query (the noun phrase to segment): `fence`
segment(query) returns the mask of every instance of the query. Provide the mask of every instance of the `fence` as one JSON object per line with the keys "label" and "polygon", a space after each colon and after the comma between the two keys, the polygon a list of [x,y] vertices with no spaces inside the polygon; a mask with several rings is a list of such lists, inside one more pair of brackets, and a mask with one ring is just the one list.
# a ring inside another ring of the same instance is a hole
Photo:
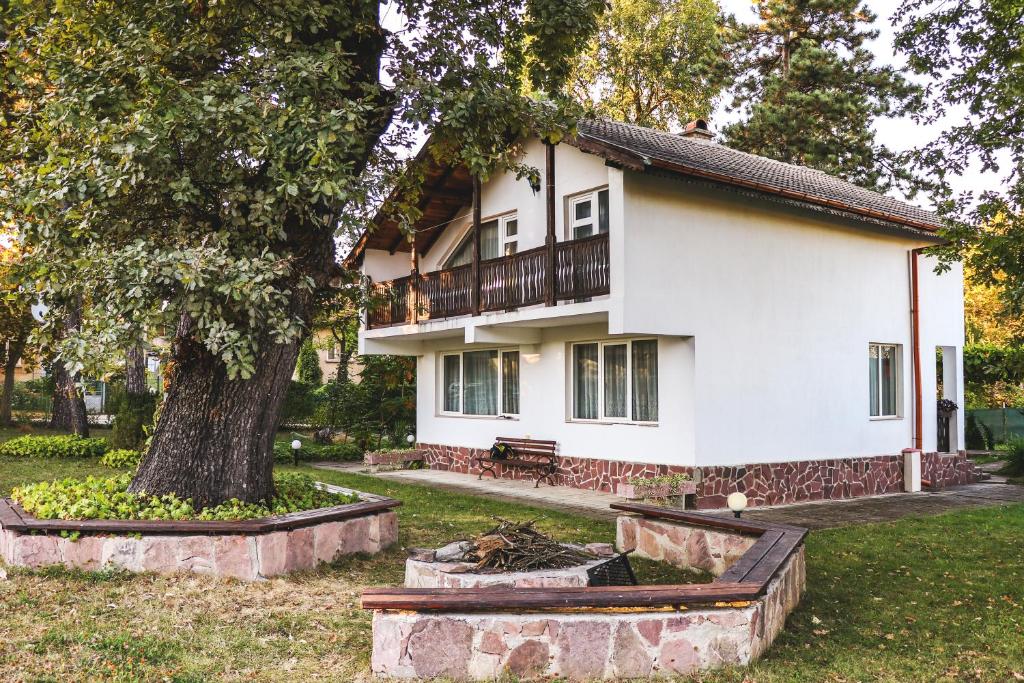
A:
{"label": "fence", "polygon": [[1004,443],[1013,438],[1024,437],[1024,409],[1014,408],[997,408],[993,409],[970,409],[965,411],[966,422],[965,429],[966,445],[969,450],[991,450],[997,443]]}

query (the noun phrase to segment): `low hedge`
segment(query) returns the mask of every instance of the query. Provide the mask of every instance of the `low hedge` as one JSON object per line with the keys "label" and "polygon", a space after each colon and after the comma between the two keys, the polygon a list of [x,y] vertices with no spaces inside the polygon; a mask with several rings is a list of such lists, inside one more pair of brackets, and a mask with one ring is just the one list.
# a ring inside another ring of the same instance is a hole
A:
{"label": "low hedge", "polygon": [[108,451],[100,459],[100,464],[108,467],[120,469],[125,468],[137,469],[143,455],[140,451],[128,449],[113,449]]}
{"label": "low hedge", "polygon": [[14,438],[0,444],[0,457],[65,459],[94,458],[102,456],[109,449],[106,440],[102,438],[84,438],[73,435],[35,436],[29,435]]}
{"label": "low hedge", "polygon": [[183,500],[174,495],[152,496],[127,492],[132,475],[126,474],[113,477],[88,477],[84,480],[70,479],[59,481],[37,483],[15,488],[11,495],[25,510],[39,519],[80,520],[85,519],[150,520],[220,520],[229,521],[260,518],[357,502],[359,498],[354,494],[337,494],[318,489],[311,477],[301,473],[274,473],[275,496],[269,505],[248,504],[234,499],[217,506],[196,510],[189,499]]}
{"label": "low hedge", "polygon": [[356,444],[352,442],[322,445],[309,440],[300,440],[303,444],[296,454],[289,441],[276,441],[274,445],[274,456],[275,462],[286,463],[292,463],[298,461],[320,460],[327,461],[358,461],[362,459],[364,451]]}

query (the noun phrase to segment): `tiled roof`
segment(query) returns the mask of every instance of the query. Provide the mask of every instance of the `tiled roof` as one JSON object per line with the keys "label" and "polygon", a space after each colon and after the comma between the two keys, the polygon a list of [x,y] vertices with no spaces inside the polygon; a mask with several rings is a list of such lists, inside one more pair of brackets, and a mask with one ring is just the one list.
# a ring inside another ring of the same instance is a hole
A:
{"label": "tiled roof", "polygon": [[942,225],[934,213],[913,205],[861,187],[817,170],[778,161],[740,151],[718,144],[628,124],[599,119],[579,121],[578,130],[580,139],[620,150],[642,158],[645,164],[663,167],[673,171],[746,187],[918,228],[933,230]]}

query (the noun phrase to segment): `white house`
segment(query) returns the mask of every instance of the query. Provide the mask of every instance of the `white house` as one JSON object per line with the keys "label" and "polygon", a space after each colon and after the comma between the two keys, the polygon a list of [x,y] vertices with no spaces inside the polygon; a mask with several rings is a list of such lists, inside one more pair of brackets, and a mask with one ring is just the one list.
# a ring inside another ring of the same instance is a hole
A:
{"label": "white house", "polygon": [[[476,184],[464,168],[431,167],[413,245],[386,217],[359,240],[350,256],[385,298],[371,308],[360,336],[361,353],[417,356],[417,438],[431,467],[478,472],[474,459],[500,436],[556,440],[561,485],[609,490],[633,476],[682,471],[695,475],[699,507],[721,507],[728,492],[742,489],[755,505],[902,491],[904,449],[923,451],[923,478],[933,486],[970,481],[975,471],[963,452],[963,420],[939,416],[935,399],[945,397],[962,406],[963,299],[960,267],[936,274],[936,261],[919,250],[937,243],[938,218],[929,212],[816,171],[732,150],[712,142],[705,123],[696,121],[681,135],[606,121],[585,121],[574,139],[550,146],[536,139],[520,142],[523,161],[542,171],[542,188],[503,172]],[[499,468],[500,476],[523,476],[516,468]]]}

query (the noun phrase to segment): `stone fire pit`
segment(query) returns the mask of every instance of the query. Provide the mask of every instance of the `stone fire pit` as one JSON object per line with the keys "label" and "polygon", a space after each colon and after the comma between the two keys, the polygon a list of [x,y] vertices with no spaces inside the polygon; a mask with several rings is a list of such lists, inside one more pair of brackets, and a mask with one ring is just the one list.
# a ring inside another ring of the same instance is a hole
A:
{"label": "stone fire pit", "polygon": [[408,588],[457,588],[468,589],[485,588],[510,590],[521,588],[583,587],[588,585],[588,570],[608,560],[616,554],[612,545],[604,543],[594,543],[583,546],[584,550],[595,555],[594,560],[576,566],[557,569],[541,569],[519,572],[480,572],[474,570],[474,565],[466,562],[447,562],[430,559],[421,551],[406,561],[405,580],[404,585]]}
{"label": "stone fire pit", "polygon": [[[562,678],[574,681],[669,676],[729,665],[745,665],[764,654],[783,627],[788,614],[797,606],[805,586],[804,547],[805,529],[634,504],[616,504],[612,507],[629,514],[619,518],[617,541],[620,550],[635,549],[638,554],[680,566],[703,566],[718,577],[711,584],[597,587],[579,586],[529,587],[505,580],[502,584],[449,587],[374,588],[363,591],[363,608],[374,610],[371,670],[377,675],[400,679],[447,677],[457,680],[490,680],[509,673],[522,679]],[[444,572],[434,572],[430,578],[439,586],[449,579]],[[417,565],[406,584],[422,580]]]}

